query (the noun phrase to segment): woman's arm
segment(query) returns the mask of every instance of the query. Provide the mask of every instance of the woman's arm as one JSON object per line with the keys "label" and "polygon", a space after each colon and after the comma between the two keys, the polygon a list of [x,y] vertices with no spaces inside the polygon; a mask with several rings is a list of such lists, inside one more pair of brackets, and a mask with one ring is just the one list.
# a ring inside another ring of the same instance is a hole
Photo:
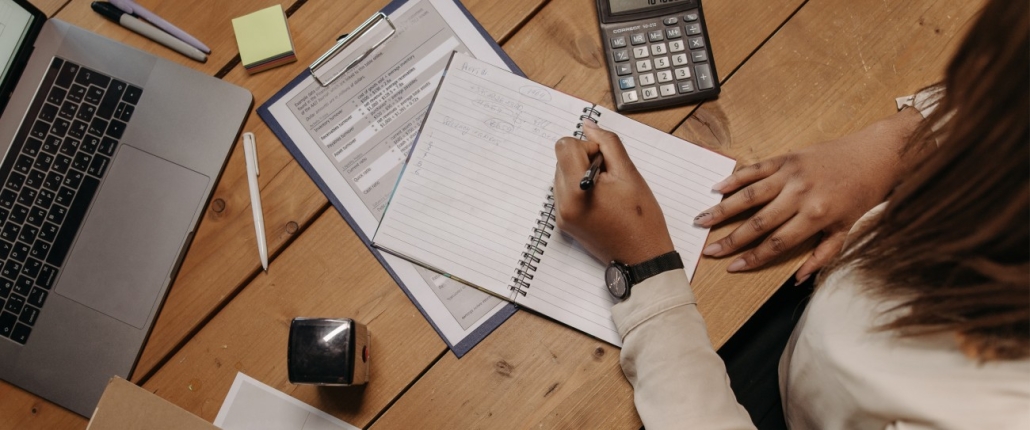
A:
{"label": "woman's arm", "polygon": [[[613,307],[613,319],[623,339],[621,362],[624,373],[634,388],[637,411],[647,429],[682,428],[714,429],[753,428],[746,411],[738,404],[730,388],[724,365],[712,347],[684,271],[680,269],[659,274],[633,287],[628,300]],[[620,140],[615,134],[601,130],[589,122],[583,122],[587,142],[565,137],[556,144],[557,164],[555,190],[559,227],[576,238],[586,249],[603,261],[617,261],[627,264],[636,264],[674,250],[661,209],[646,183],[629,158]],[[604,155],[604,171],[598,176],[592,191],[582,191],[579,182],[591,159],[598,151]]]}

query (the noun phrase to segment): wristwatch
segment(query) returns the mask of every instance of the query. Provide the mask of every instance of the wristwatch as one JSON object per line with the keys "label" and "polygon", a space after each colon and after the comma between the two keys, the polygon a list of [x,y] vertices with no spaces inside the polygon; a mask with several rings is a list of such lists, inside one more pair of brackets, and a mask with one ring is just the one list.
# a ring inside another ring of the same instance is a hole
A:
{"label": "wristwatch", "polygon": [[623,300],[629,297],[632,286],[661,273],[671,270],[685,268],[678,252],[673,251],[635,265],[628,265],[614,261],[609,264],[605,272],[605,281],[610,294],[617,299]]}

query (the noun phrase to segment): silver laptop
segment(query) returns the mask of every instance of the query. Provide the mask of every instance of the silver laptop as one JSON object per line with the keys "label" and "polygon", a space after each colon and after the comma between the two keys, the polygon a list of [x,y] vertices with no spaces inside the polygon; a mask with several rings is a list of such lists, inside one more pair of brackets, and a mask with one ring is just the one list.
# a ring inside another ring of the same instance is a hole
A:
{"label": "silver laptop", "polygon": [[57,20],[49,20],[24,0],[0,0],[0,110],[0,309],[0,378],[87,417],[91,415],[109,378],[130,374],[184,255],[254,98],[248,91]]}

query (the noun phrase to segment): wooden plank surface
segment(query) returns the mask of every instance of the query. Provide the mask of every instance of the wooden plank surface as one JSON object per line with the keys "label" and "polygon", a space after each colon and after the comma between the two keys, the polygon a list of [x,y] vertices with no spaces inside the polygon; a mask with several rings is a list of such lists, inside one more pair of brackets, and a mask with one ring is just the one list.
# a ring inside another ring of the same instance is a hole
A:
{"label": "wooden plank surface", "polygon": [[[742,159],[765,156],[795,148],[812,141],[843,134],[892,111],[893,96],[908,93],[936,79],[961,30],[978,5],[956,0],[927,3],[873,0],[811,0],[725,84],[716,112],[676,132],[681,136]],[[521,312],[460,361],[447,354],[374,424],[374,428],[400,428],[414,421],[427,428],[559,427],[564,428],[640,428],[632,402],[632,392],[617,365],[618,350],[528,312]],[[695,277],[694,287],[714,345],[721,345],[799,264],[795,257],[759,274],[725,275],[726,261],[704,260]],[[721,18],[709,13],[708,20],[713,32],[719,25],[749,26],[742,15]],[[723,130],[722,141],[707,137],[696,130]],[[540,62],[560,63],[562,59],[550,58]],[[513,41],[532,31],[527,27]]]}

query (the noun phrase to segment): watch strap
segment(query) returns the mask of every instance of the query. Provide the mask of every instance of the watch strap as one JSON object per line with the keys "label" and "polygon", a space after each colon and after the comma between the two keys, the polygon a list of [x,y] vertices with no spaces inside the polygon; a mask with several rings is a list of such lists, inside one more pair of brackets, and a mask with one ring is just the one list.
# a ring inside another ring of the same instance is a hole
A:
{"label": "watch strap", "polygon": [[677,251],[672,251],[641,263],[627,266],[632,285],[635,285],[651,277],[667,271],[685,268],[680,256]]}

